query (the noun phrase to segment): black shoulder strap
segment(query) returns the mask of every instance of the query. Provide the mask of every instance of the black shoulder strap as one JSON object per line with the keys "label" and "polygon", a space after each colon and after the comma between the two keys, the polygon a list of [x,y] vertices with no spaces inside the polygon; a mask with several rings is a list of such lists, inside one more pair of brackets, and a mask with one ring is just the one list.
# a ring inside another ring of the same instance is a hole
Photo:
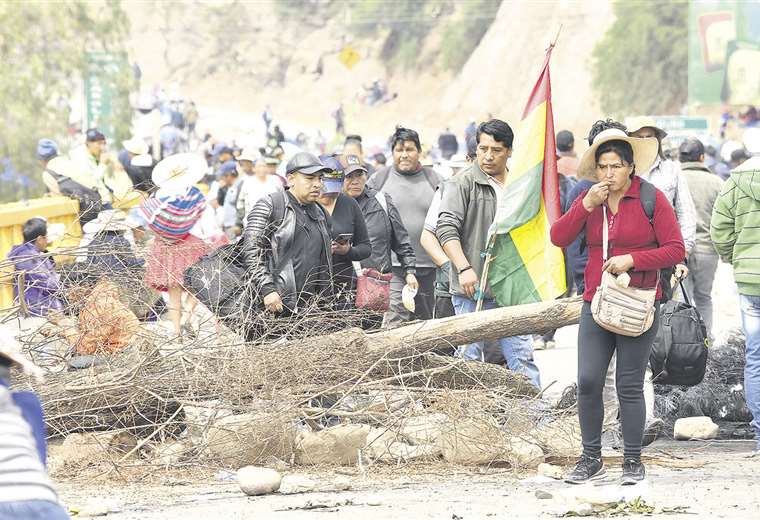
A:
{"label": "black shoulder strap", "polygon": [[640,179],[640,201],[644,212],[649,219],[650,225],[654,225],[654,216],[656,201],[656,189],[653,184],[641,178]]}
{"label": "black shoulder strap", "polygon": [[423,167],[423,172],[426,179],[429,184],[434,192],[437,188],[441,180],[436,172],[431,168]]}
{"label": "black shoulder strap", "polygon": [[383,168],[376,171],[372,176],[373,180],[374,178],[373,186],[377,191],[381,191],[384,185],[387,181],[389,176],[390,167],[388,166]]}
{"label": "black shoulder strap", "polygon": [[284,190],[282,191],[278,191],[271,195],[272,203],[273,204],[272,209],[273,222],[276,224],[275,228],[279,228],[281,225],[285,215],[285,211],[287,203],[287,194]]}

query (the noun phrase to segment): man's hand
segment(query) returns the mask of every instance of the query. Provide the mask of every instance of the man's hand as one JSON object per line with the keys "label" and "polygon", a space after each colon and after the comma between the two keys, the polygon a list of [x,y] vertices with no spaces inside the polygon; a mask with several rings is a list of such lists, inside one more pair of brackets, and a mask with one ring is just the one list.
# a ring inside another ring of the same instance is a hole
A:
{"label": "man's hand", "polygon": [[350,242],[337,242],[333,241],[331,249],[333,254],[338,254],[336,255],[344,256],[348,254],[351,248]]}
{"label": "man's hand", "polygon": [[584,197],[582,202],[585,209],[590,212],[595,208],[601,205],[607,200],[609,193],[609,181],[605,180],[593,185]]}
{"label": "man's hand", "polygon": [[263,303],[264,303],[266,310],[275,313],[281,313],[284,309],[282,301],[280,295],[276,292],[272,292],[264,297]]}
{"label": "man's hand", "polygon": [[610,258],[603,264],[602,269],[603,271],[607,271],[613,274],[620,274],[628,271],[634,267],[634,262],[631,254],[616,256]]}
{"label": "man's hand", "polygon": [[458,280],[465,293],[469,298],[473,298],[478,288],[479,281],[474,269],[471,268],[464,271],[458,275]]}
{"label": "man's hand", "polygon": [[419,285],[418,280],[417,280],[415,275],[411,273],[408,273],[405,277],[405,279],[406,285],[410,286],[412,289],[417,290],[419,289]]}
{"label": "man's hand", "polygon": [[689,271],[688,267],[684,264],[678,264],[675,266],[674,275],[676,279],[677,280],[681,280],[685,279],[688,275]]}

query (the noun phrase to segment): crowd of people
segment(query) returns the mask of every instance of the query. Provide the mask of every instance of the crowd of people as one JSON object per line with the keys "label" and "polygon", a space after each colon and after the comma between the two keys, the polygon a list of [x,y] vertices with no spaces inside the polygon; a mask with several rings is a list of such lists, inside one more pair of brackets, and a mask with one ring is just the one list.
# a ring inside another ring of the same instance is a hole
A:
{"label": "crowd of people", "polygon": [[[508,181],[515,134],[507,122],[494,118],[467,127],[461,143],[448,128],[439,139],[442,162],[432,165],[423,154],[420,136],[415,130],[398,126],[389,138],[387,155],[365,157],[361,136],[351,134],[333,154],[315,154],[303,149],[286,154],[279,129],[264,112],[269,138],[258,147],[241,149],[207,139],[198,152],[170,153],[156,163],[147,143],[137,137],[123,142],[116,161],[106,159],[107,138],[95,128],[86,131],[83,144],[63,155],[52,140],[40,140],[37,151],[49,191],[78,199],[84,236],[79,262],[58,269],[50,257],[47,224],[41,217],[24,224],[24,240],[9,255],[17,270],[16,297],[23,312],[56,323],[85,366],[89,357],[118,350],[128,344],[142,321],[165,317],[176,335],[195,337],[191,317],[199,300],[223,322],[253,342],[270,333],[272,320],[330,310],[365,309],[363,328],[394,327],[410,321],[462,315],[498,306],[487,284],[482,284],[488,233]],[[626,125],[610,120],[596,122],[588,134],[588,147],[579,158],[572,133],[563,129],[555,136],[562,216],[552,225],[550,240],[565,252],[568,294],[581,294],[584,301],[578,340],[578,403],[584,452],[567,481],[580,484],[606,475],[600,451],[609,431],[622,436],[624,485],[642,481],[641,447],[655,440],[662,423],[655,416],[649,357],[657,327],[659,305],[669,297],[671,277],[681,280],[710,332],[713,324],[712,286],[719,260],[733,264],[746,338],[745,392],[760,450],[760,214],[760,128],[744,130],[741,154],[731,152],[731,164],[709,160],[705,143],[693,137],[681,142],[676,159],[663,145],[666,134],[652,119],[636,118]],[[605,274],[629,274],[631,287],[657,288],[653,325],[644,333],[633,337],[603,328],[592,315],[591,304]],[[554,347],[554,331],[542,336],[518,336],[460,346],[450,354],[503,365],[541,388],[540,372],[533,358],[534,350]],[[138,197],[131,210],[114,210],[114,171],[124,171]],[[141,290],[138,306],[123,303],[120,292]],[[119,285],[109,273],[122,272],[131,282]],[[208,291],[211,278],[221,281],[218,290]]]}

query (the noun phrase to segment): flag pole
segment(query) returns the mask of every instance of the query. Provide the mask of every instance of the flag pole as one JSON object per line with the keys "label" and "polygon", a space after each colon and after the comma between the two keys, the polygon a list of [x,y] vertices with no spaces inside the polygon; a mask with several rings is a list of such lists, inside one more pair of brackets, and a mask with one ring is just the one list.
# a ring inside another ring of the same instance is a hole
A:
{"label": "flag pole", "polygon": [[490,264],[493,260],[492,249],[495,242],[496,233],[494,234],[489,241],[489,242],[485,258],[484,266],[479,285],[476,302],[476,313],[482,310],[484,300],[484,296],[487,284],[487,280]]}

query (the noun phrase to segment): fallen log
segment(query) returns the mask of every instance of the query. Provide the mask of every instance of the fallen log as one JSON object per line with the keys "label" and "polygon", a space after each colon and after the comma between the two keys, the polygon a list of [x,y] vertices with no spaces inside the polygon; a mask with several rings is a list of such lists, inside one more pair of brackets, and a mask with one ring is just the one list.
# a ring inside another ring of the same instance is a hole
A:
{"label": "fallen log", "polygon": [[355,329],[279,344],[257,345],[235,344],[223,347],[194,344],[164,356],[147,336],[140,337],[139,356],[113,355],[113,365],[51,375],[43,385],[27,381],[20,384],[38,392],[43,402],[50,432],[61,434],[76,431],[111,428],[149,429],[170,417],[182,417],[177,412],[178,403],[185,401],[220,400],[235,408],[245,410],[253,398],[274,398],[282,402],[284,412],[305,404],[304,399],[291,397],[307,390],[318,393],[348,393],[377,384],[393,384],[414,387],[461,389],[492,388],[517,397],[531,397],[538,392],[524,377],[499,366],[435,355],[430,352],[442,347],[536,332],[578,323],[582,303],[576,298],[483,311],[473,314],[411,324],[394,329],[368,333]]}

